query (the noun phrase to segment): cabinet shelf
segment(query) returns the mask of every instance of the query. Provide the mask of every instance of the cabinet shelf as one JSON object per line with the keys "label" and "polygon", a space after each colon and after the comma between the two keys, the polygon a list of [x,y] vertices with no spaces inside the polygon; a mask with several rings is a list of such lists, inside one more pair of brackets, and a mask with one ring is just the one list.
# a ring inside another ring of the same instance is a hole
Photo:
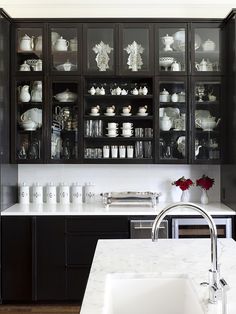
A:
{"label": "cabinet shelf", "polygon": [[135,163],[140,164],[144,163],[145,164],[149,164],[153,163],[153,158],[137,158],[133,157],[135,158],[104,158],[96,159],[84,158],[84,163],[89,163],[91,164],[96,163],[107,164],[105,163],[113,164],[111,163],[118,164],[123,164],[127,163],[130,164]]}
{"label": "cabinet shelf", "polygon": [[195,105],[198,106],[215,106],[219,105],[219,101],[213,101],[215,102],[211,101],[202,101],[204,102],[195,101]]}
{"label": "cabinet shelf", "polygon": [[151,95],[91,95],[87,94],[84,96],[88,99],[152,99],[153,97],[153,95],[149,94]]}
{"label": "cabinet shelf", "polygon": [[160,104],[159,102],[160,106],[168,106],[172,107],[177,106],[182,106],[186,105],[186,102],[160,102]]}
{"label": "cabinet shelf", "polygon": [[152,115],[148,116],[138,116],[136,115],[126,116],[117,115],[113,116],[104,116],[106,115],[95,116],[85,115],[84,118],[90,120],[102,119],[103,120],[153,120],[153,116]]}
{"label": "cabinet shelf", "polygon": [[18,102],[18,105],[23,106],[42,106],[43,104],[43,102]]}
{"label": "cabinet shelf", "polygon": [[97,141],[153,141],[154,138],[152,137],[135,137],[133,136],[129,137],[125,137],[119,136],[117,137],[84,137],[85,140],[94,141],[94,142]]}

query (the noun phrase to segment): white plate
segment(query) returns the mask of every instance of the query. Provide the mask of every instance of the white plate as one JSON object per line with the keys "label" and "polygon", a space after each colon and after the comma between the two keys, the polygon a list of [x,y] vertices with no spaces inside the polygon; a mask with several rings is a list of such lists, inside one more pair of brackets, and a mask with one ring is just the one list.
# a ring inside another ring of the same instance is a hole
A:
{"label": "white plate", "polygon": [[99,113],[91,113],[88,115],[93,116],[99,116],[101,114]]}
{"label": "white plate", "polygon": [[106,134],[106,136],[111,137],[117,137],[118,135],[119,134],[114,135],[108,134]]}
{"label": "white plate", "polygon": [[[174,35],[173,33],[174,42],[172,46],[175,51],[185,52],[185,43],[186,42],[185,37],[185,30],[183,29],[179,29]],[[200,37],[196,32],[195,35],[195,50],[199,49],[200,46],[202,41]]]}
{"label": "white plate", "polygon": [[129,113],[121,113],[122,116],[131,116],[133,114]]}
{"label": "white plate", "polygon": [[121,136],[126,137],[132,137],[133,135],[134,134],[130,135],[127,135],[121,134]]}
{"label": "white plate", "polygon": [[21,115],[21,119],[22,121],[31,120],[37,123],[39,128],[40,127],[42,126],[42,109],[36,108],[32,108],[26,111]]}
{"label": "white plate", "polygon": [[115,116],[115,113],[109,113],[105,112],[104,115],[107,116]]}
{"label": "white plate", "polygon": [[148,113],[139,113],[138,111],[137,115],[140,116],[148,116]]}

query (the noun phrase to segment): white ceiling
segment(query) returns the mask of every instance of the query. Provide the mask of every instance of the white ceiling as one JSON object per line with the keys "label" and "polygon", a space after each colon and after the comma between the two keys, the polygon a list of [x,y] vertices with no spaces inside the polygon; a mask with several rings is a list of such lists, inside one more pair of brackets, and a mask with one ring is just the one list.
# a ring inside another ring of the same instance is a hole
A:
{"label": "white ceiling", "polygon": [[174,0],[38,0],[38,3],[34,0],[0,0],[0,6],[6,10],[10,16],[18,18],[55,17],[187,17],[192,18],[196,17],[217,18],[224,18],[232,8],[236,6],[236,0],[197,0],[180,0],[182,1]]}

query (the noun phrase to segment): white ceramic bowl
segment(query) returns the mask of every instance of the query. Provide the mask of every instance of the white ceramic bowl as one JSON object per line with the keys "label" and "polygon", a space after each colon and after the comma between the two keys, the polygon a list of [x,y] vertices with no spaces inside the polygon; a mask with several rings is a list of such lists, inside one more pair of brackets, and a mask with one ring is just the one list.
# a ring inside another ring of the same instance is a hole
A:
{"label": "white ceramic bowl", "polygon": [[167,72],[168,68],[168,67],[172,66],[170,65],[176,60],[172,57],[161,57],[160,56],[159,61],[160,66],[164,67]]}

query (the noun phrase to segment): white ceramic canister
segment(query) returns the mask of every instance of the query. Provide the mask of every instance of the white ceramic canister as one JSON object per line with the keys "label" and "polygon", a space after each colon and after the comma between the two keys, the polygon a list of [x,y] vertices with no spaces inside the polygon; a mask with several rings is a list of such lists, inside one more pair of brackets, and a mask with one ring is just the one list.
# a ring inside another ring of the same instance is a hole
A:
{"label": "white ceramic canister", "polygon": [[69,186],[68,186],[63,183],[63,184],[60,185],[59,190],[59,200],[60,204],[70,204],[70,190]]}
{"label": "white ceramic canister", "polygon": [[19,203],[22,204],[29,204],[30,202],[30,195],[29,186],[26,185],[26,183],[21,183],[23,184],[19,186]]}
{"label": "white ceramic canister", "polygon": [[85,186],[85,203],[93,203],[95,200],[95,185],[91,183],[86,183]]}
{"label": "white ceramic canister", "polygon": [[82,185],[80,185],[77,183],[76,183],[72,185],[71,190],[71,200],[73,204],[82,204],[83,196],[83,189]]}
{"label": "white ceramic canister", "polygon": [[32,200],[34,204],[43,204],[43,187],[38,184],[40,183],[37,183],[33,185],[32,190]]}
{"label": "white ceramic canister", "polygon": [[51,181],[49,185],[47,185],[46,190],[46,203],[49,204],[56,204],[57,202],[57,196],[56,187]]}

